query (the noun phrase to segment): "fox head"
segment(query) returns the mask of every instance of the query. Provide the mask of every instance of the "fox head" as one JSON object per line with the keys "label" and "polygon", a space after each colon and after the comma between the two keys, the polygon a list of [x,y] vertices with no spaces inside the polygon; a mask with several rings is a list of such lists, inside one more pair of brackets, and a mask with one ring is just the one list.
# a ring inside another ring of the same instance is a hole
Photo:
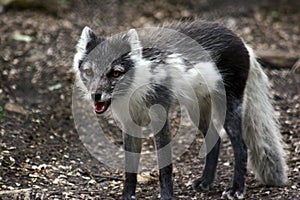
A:
{"label": "fox head", "polygon": [[108,38],[98,37],[96,35],[89,27],[85,27],[83,30],[77,45],[77,52],[74,58],[73,67],[75,71],[78,83],[87,98],[94,102],[95,111],[98,115],[104,113],[110,105],[113,98],[117,98],[127,93],[131,83],[133,82],[134,70],[136,66],[142,58],[142,49],[136,29],[130,29],[127,33]]}

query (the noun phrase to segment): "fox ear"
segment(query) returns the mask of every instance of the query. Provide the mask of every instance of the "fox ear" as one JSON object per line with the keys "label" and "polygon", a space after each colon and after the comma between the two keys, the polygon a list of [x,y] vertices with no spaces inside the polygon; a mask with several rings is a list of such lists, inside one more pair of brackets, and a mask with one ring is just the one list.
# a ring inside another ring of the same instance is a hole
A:
{"label": "fox ear", "polygon": [[127,33],[125,37],[129,43],[131,48],[131,56],[135,59],[141,59],[142,57],[142,46],[140,41],[139,38],[137,31],[134,29],[130,29]]}
{"label": "fox ear", "polygon": [[77,45],[77,52],[75,55],[73,62],[73,69],[76,71],[80,68],[82,61],[85,57],[100,41],[95,34],[90,28],[86,26],[82,31],[80,38]]}
{"label": "fox ear", "polygon": [[97,42],[97,37],[95,33],[90,28],[86,26],[82,31],[80,38],[78,42],[77,47],[78,52],[84,53],[84,54],[91,50],[91,48],[93,45],[93,44]]}

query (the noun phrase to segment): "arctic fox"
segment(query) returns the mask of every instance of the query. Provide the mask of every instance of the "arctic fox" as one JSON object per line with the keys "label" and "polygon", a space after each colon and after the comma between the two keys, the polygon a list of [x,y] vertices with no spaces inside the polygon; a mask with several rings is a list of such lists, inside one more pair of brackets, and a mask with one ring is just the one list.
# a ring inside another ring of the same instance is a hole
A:
{"label": "arctic fox", "polygon": [[[211,188],[215,175],[221,140],[218,133],[220,129],[213,124],[212,107],[212,95],[221,96],[223,87],[225,101],[223,106],[226,110],[222,124],[232,143],[235,161],[232,185],[223,192],[222,197],[243,199],[248,157],[258,179],[266,185],[283,186],[287,183],[286,164],[282,139],[269,97],[268,79],[256,58],[251,48],[230,30],[216,23],[195,21],[190,23],[184,22],[148,31],[141,31],[133,29],[113,37],[99,37],[88,27],[84,28],[78,43],[73,65],[78,82],[84,94],[94,105],[94,109],[97,114],[104,114],[108,108],[114,109],[116,117],[124,130],[125,168],[125,180],[122,199],[135,199],[139,158],[141,150],[141,139],[139,129],[132,128],[143,126],[151,122],[150,109],[153,105],[159,105],[167,113],[169,108],[178,98],[182,99],[193,121],[204,135],[207,148],[206,162],[202,176],[193,182],[193,188],[198,191],[204,191]],[[160,199],[174,199],[172,176],[171,148],[169,144],[172,139],[170,133],[168,120],[164,120],[162,125],[154,136],[158,153],[159,177],[160,185]],[[196,116],[197,110],[202,115]],[[157,112],[161,109],[151,109]],[[158,151],[164,147],[164,152]],[[199,49],[195,49],[198,44]]]}

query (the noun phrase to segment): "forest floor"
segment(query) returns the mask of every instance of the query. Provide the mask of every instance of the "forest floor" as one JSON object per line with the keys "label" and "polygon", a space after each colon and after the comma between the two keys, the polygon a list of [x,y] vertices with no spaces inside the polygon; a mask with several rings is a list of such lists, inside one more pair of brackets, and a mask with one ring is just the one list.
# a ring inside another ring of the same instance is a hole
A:
{"label": "forest floor", "polygon": [[[47,12],[37,9],[10,9],[0,14],[0,192],[0,199],[121,199],[123,172],[109,167],[92,156],[83,145],[76,130],[72,110],[72,96],[74,81],[74,75],[71,70],[75,47],[83,27],[88,25],[101,35],[109,35],[128,30],[133,27],[143,27],[159,25],[180,20],[206,19],[215,20],[230,27],[258,52],[280,52],[287,55],[300,55],[300,23],[299,7],[282,4],[272,4],[256,6],[248,5],[213,5],[189,3],[171,4],[175,1],[141,1],[135,0],[128,4],[118,0],[110,3],[76,0],[66,8]],[[289,183],[286,187],[279,188],[262,186],[249,171],[246,183],[246,199],[300,199],[300,75],[291,71],[292,66],[290,62],[277,65],[265,66],[265,70],[270,79],[275,109],[281,126],[281,133],[286,144]],[[233,169],[233,154],[229,140],[225,137],[222,145],[216,179],[211,190],[203,193],[195,192],[190,186],[191,181],[200,176],[205,160],[198,157],[201,138],[197,138],[174,163],[174,192],[177,199],[219,199],[223,190],[230,186]],[[159,192],[157,169],[148,169],[139,175],[140,183],[137,190],[137,199],[157,199]],[[112,128],[111,132],[118,144],[122,143],[120,133]]]}

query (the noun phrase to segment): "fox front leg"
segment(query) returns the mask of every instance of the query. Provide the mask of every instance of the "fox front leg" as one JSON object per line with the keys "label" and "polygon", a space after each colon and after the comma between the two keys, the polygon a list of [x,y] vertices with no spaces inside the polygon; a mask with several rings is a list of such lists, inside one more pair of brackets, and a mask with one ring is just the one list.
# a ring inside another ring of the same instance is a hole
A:
{"label": "fox front leg", "polygon": [[132,200],[136,199],[135,194],[136,187],[137,181],[137,175],[141,149],[141,138],[132,136],[125,133],[124,138],[125,158],[125,180],[123,192],[122,196],[122,200]]}
{"label": "fox front leg", "polygon": [[173,193],[173,189],[172,168],[172,159],[171,138],[171,134],[169,128],[169,124],[167,121],[166,123],[162,129],[155,136],[155,142],[157,151],[158,159],[159,172],[160,190],[160,199],[163,200],[174,200]]}

